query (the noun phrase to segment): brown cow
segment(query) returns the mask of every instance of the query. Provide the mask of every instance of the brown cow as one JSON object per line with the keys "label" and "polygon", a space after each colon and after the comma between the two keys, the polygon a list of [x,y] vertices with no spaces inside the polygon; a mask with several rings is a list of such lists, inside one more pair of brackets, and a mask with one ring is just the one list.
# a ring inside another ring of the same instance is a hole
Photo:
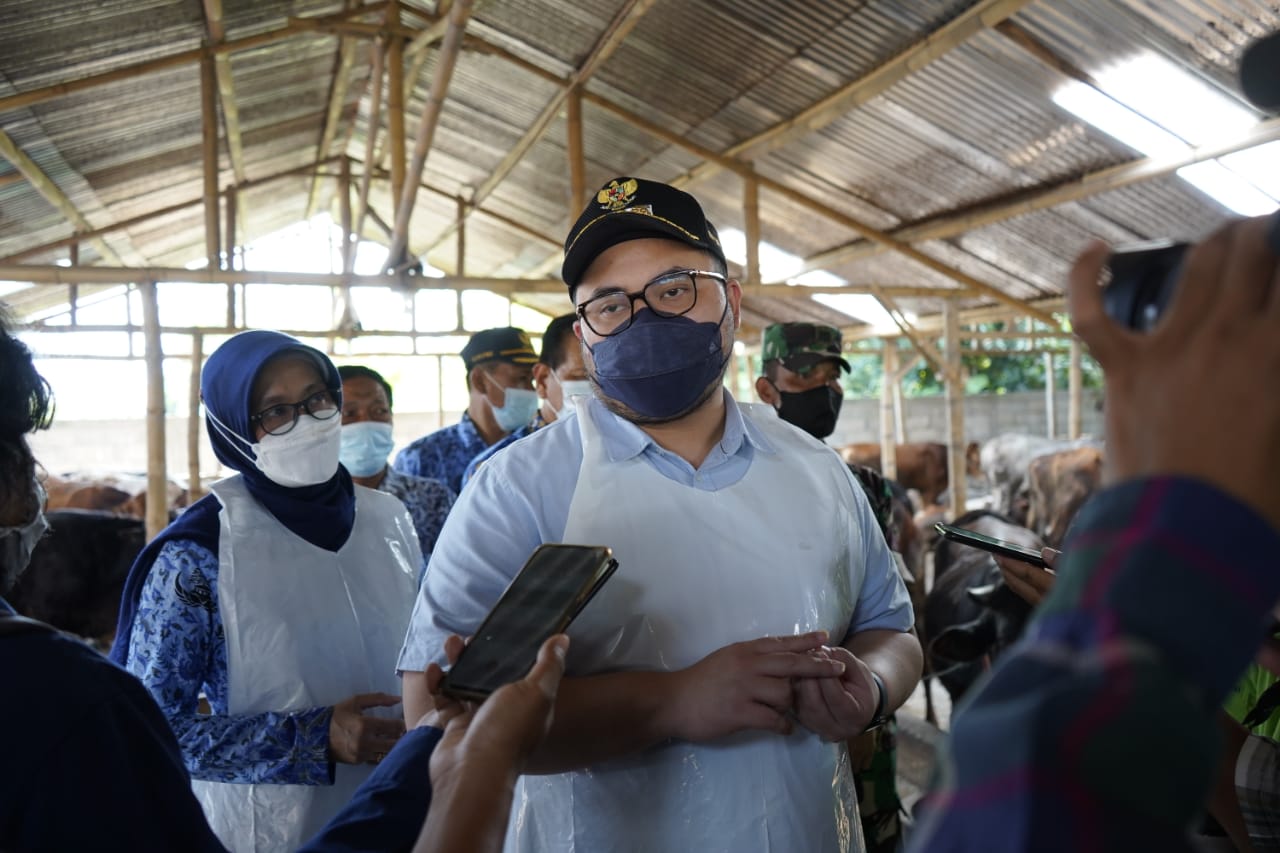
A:
{"label": "brown cow", "polygon": [[1040,534],[1048,545],[1056,548],[1060,546],[1075,515],[1091,494],[1098,489],[1102,480],[1103,452],[1097,447],[1079,447],[1037,457],[1029,463],[1026,476],[1029,492],[1029,505],[1027,526]]}
{"label": "brown cow", "polygon": [[50,475],[43,483],[47,496],[46,510],[69,509],[78,509],[117,512],[132,497],[129,493],[107,483],[77,479],[63,479]]}
{"label": "brown cow", "polygon": [[[947,488],[949,482],[947,466],[947,448],[945,444],[929,442],[916,442],[896,445],[895,451],[897,474],[896,481],[905,488],[918,490],[925,505],[936,503],[939,495]],[[847,463],[865,465],[881,472],[881,446],[877,443],[854,443],[839,448],[839,452]],[[978,443],[970,443],[966,449],[966,473],[970,476],[979,476],[981,472],[979,455],[980,449]]]}

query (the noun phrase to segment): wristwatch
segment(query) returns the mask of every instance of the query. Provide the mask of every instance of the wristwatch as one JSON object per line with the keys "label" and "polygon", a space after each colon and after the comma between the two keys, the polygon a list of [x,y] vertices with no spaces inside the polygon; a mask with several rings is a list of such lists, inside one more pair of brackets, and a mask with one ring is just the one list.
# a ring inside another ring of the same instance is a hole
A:
{"label": "wristwatch", "polygon": [[873,671],[869,673],[877,688],[879,697],[876,708],[872,718],[865,727],[863,731],[864,733],[880,727],[888,721],[889,717],[885,712],[887,697],[887,690],[881,677]]}

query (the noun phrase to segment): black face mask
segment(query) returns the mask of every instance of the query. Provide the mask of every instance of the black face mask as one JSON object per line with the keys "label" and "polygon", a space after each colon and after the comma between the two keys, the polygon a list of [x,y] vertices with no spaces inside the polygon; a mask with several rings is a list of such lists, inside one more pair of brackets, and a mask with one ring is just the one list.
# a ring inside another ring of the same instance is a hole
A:
{"label": "black face mask", "polygon": [[819,439],[824,439],[834,431],[843,399],[842,394],[825,384],[804,392],[791,392],[779,391],[781,402],[778,412],[782,419],[800,428]]}

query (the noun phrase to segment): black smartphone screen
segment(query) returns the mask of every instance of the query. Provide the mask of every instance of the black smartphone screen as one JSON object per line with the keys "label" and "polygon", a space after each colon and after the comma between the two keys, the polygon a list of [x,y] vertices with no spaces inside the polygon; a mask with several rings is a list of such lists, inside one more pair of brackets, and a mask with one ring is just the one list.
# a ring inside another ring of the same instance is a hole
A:
{"label": "black smartphone screen", "polygon": [[524,678],[536,659],[537,652],[547,638],[563,631],[618,566],[608,547],[553,544],[544,544],[533,553],[491,610],[445,678],[441,689],[446,695],[478,701],[503,685]]}
{"label": "black smartphone screen", "polygon": [[1043,558],[1040,552],[1008,541],[994,538],[965,529],[937,522],[934,527],[939,533],[948,539],[983,550],[1027,562],[1042,568],[1048,569],[1049,565]]}

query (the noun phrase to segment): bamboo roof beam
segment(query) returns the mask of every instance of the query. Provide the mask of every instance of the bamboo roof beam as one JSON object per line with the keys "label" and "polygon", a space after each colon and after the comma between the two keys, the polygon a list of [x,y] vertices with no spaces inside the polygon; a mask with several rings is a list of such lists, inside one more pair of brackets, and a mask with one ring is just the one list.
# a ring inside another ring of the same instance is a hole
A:
{"label": "bamboo roof beam", "polygon": [[65,81],[0,98],[0,112],[34,105],[60,96],[173,68],[198,63],[207,53],[214,56],[255,49],[302,34],[312,34],[297,22],[334,21],[344,20],[384,8],[385,0],[350,10],[316,18],[295,19],[294,23],[263,33],[227,41],[217,45],[207,45],[74,80]]}
{"label": "bamboo roof beam", "polygon": [[[385,45],[375,45],[370,82],[370,105],[366,133],[364,156],[364,163],[369,164],[380,128],[383,80],[386,54]],[[364,221],[369,208],[369,196],[372,172],[364,167],[355,208],[353,212],[354,232],[358,235],[364,235]]]}
{"label": "bamboo roof beam", "polygon": [[[237,183],[246,179],[238,111],[230,65],[230,56],[226,53],[215,53],[215,73],[222,111],[222,117],[230,163]],[[222,0],[202,0],[205,14],[210,46],[222,44],[225,40]]]}
{"label": "bamboo roof beam", "polygon": [[[354,38],[340,37],[335,62],[334,72],[330,84],[329,96],[322,133],[316,152],[316,164],[328,157],[344,111],[357,44]],[[309,221],[317,208],[320,185],[320,178],[317,174],[312,180],[306,205],[304,219]]]}
{"label": "bamboo roof beam", "polygon": [[[16,144],[8,134],[0,129],[0,156],[7,160],[31,185],[38,193],[67,219],[75,230],[81,232],[92,231],[93,227],[55,182],[29,157]],[[89,239],[101,256],[121,265],[125,261],[100,237],[94,237]]]}
{"label": "bamboo roof beam", "polygon": [[[579,67],[567,79],[561,81],[562,87],[532,123],[526,132],[497,167],[476,191],[472,199],[473,207],[481,205],[496,188],[510,173],[535,143],[563,107],[572,88],[581,85],[594,74],[621,44],[640,19],[654,4],[657,0],[627,0],[620,9]],[[453,222],[436,238],[423,254],[428,253],[446,240],[461,223]]]}
{"label": "bamboo roof beam", "polygon": [[[388,134],[388,143],[390,147],[392,184],[392,215],[394,216],[404,189],[405,171],[405,143],[406,139],[404,107],[405,103],[403,76],[404,72],[403,49],[404,39],[389,35],[387,42],[387,52],[384,60],[388,84],[387,102]],[[392,0],[387,9],[387,19],[389,23],[399,21],[399,2]]]}
{"label": "bamboo roof beam", "polygon": [[[72,236],[25,249],[7,256],[0,258],[0,264],[13,264],[43,253],[75,245],[90,239],[125,229],[202,204],[205,197],[201,196],[145,213],[101,227],[78,232]],[[243,190],[262,185],[283,178],[290,177],[308,172],[316,168],[314,163],[258,178],[237,183],[232,189]],[[333,161],[339,158],[328,158]]]}
{"label": "bamboo roof beam", "polygon": [[416,201],[417,191],[427,156],[431,147],[462,44],[462,39],[471,11],[471,0],[455,0],[449,12],[448,26],[442,41],[439,58],[420,120],[414,148],[402,192],[398,197],[392,238],[388,254],[388,266],[398,266],[407,253],[409,227]]}
{"label": "bamboo roof beam", "polygon": [[[1031,0],[980,0],[933,33],[857,80],[829,95],[798,114],[730,147],[722,155],[737,159],[754,159],[779,148],[796,138],[812,133],[883,93],[891,87],[966,41],[977,33],[995,26],[1030,4]],[[671,183],[677,186],[685,186],[718,173],[724,168],[720,163],[709,161],[694,168]]]}

